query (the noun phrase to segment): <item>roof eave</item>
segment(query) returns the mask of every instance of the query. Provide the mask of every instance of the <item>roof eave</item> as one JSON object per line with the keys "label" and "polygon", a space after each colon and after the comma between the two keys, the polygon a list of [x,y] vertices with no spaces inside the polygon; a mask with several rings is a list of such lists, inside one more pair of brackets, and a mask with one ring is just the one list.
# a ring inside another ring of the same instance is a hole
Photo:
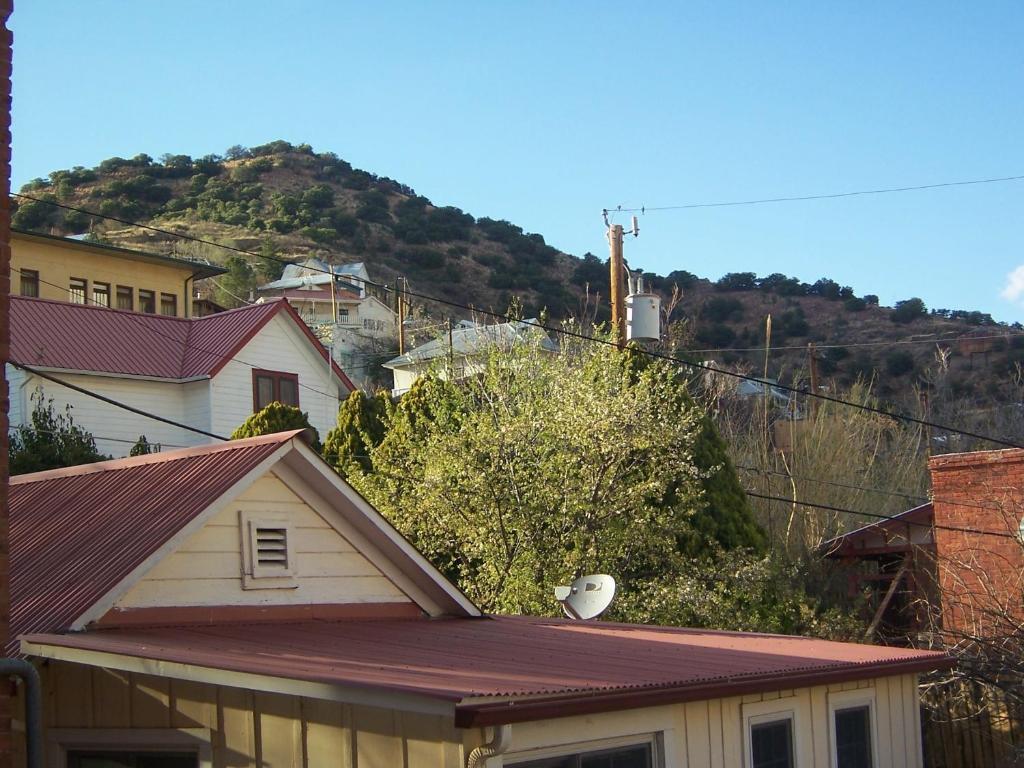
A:
{"label": "roof eave", "polygon": [[477,702],[466,698],[455,707],[455,725],[461,729],[508,724],[715,699],[741,695],[906,674],[914,674],[951,668],[956,664],[952,656],[937,654],[925,658],[851,665],[793,673],[765,675],[734,680],[701,682],[684,685],[670,685],[637,689],[591,692],[578,692],[562,695],[528,698],[510,697],[502,701]]}

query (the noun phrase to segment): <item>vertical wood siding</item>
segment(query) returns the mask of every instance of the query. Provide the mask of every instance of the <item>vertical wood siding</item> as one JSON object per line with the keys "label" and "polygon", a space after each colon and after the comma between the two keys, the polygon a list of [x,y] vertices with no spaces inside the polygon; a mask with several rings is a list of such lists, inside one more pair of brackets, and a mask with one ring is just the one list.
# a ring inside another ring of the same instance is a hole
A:
{"label": "vertical wood siding", "polygon": [[[461,768],[469,751],[484,739],[481,729],[457,730],[449,718],[189,682],[50,661],[43,669],[46,727],[51,728],[206,728],[211,732],[214,768]],[[797,758],[799,766],[825,768],[831,765],[828,695],[850,690],[875,692],[878,765],[894,768],[921,768],[920,736],[916,712],[918,699],[916,675],[907,675],[836,685],[513,725],[511,753],[490,763],[493,768],[537,756],[539,750],[569,751],[573,744],[661,732],[667,768],[736,768],[743,765],[743,707],[767,701],[802,712]]]}
{"label": "vertical wood siding", "polygon": [[147,676],[50,661],[43,670],[44,692],[48,705],[44,720],[47,728],[103,728],[107,729],[162,728],[205,728],[211,731],[214,768],[457,768],[465,765],[462,737],[449,718],[417,714]]}
{"label": "vertical wood siding", "polygon": [[[367,559],[275,475],[269,472],[153,568],[117,602],[119,609],[159,606],[244,605],[382,602],[409,602],[408,598]],[[297,587],[293,589],[242,589],[242,557],[239,512],[285,514],[293,525],[291,533],[295,538]]]}

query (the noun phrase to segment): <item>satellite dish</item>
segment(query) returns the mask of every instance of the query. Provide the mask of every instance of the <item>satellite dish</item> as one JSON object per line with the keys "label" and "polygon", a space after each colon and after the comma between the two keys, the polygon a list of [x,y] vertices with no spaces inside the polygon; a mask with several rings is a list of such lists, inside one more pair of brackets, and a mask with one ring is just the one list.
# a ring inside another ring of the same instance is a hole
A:
{"label": "satellite dish", "polygon": [[561,586],[555,587],[555,597],[561,604],[566,615],[573,619],[584,620],[594,618],[601,614],[610,604],[614,597],[616,585],[614,579],[610,575],[599,574],[580,577],[570,586]]}

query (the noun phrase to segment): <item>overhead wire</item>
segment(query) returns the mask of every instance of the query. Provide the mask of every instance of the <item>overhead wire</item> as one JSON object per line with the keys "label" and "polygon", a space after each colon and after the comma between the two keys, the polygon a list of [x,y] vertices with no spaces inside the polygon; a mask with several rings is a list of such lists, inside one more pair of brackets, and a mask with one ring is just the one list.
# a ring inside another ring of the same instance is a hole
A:
{"label": "overhead wire", "polygon": [[[950,344],[962,341],[977,341],[1024,337],[1024,332],[1008,332],[1003,334],[991,335],[963,335],[946,338],[898,340],[867,342],[834,342],[826,344],[813,342],[815,350],[871,347],[903,345],[934,344]],[[686,350],[692,354],[696,354],[716,352],[732,352],[736,353],[755,352],[762,353],[766,350],[763,345],[759,347],[737,348],[726,347]],[[771,351],[782,351],[807,350],[808,344],[802,345],[772,346]]]}
{"label": "overhead wire", "polygon": [[[226,442],[228,438],[139,409],[50,375],[25,364],[11,363],[16,367],[72,390],[150,419],[158,421],[201,435]],[[900,419],[1014,447],[1024,447],[996,438],[976,434],[877,408],[819,394],[801,392],[795,388],[778,385],[781,389],[818,397],[822,399]],[[747,495],[754,498],[883,520],[892,520],[890,516],[817,503],[763,494],[747,490]],[[643,354],[687,366],[701,368],[739,378],[761,382],[757,378],[642,349],[636,349]],[[519,321],[526,325],[548,331],[610,346],[617,346],[614,342],[561,328],[557,328],[529,321]],[[465,305],[431,296],[410,291],[403,291],[410,295],[463,309],[469,310],[508,321],[513,319],[508,315]],[[1006,538],[1016,538],[1011,534],[934,524],[898,521],[903,524],[924,526],[947,530]],[[370,281],[366,282],[390,291],[390,286]],[[186,235],[167,233],[187,239],[196,239]]]}
{"label": "overhead wire", "polygon": [[230,438],[170,419],[135,407],[64,380],[25,364],[9,361],[12,366],[87,396],[141,416],[173,426],[191,432],[222,441],[228,441]]}
{"label": "overhead wire", "polygon": [[[174,337],[160,331],[151,324],[145,322],[145,316],[125,310],[125,315],[138,323],[143,324],[148,331],[179,345],[184,349],[191,349],[206,354],[223,361],[233,361],[253,369],[261,369],[263,366],[247,362],[237,357],[214,351]],[[338,396],[323,392],[307,384],[298,383],[301,388],[331,399],[339,399]],[[85,295],[84,299],[86,303],[104,309],[111,309],[110,306],[97,301]],[[43,279],[37,275],[36,279],[41,283],[65,291],[65,287]],[[12,271],[21,272],[20,268],[12,267]],[[164,315],[152,315],[156,317],[168,317]]]}
{"label": "overhead wire", "polygon": [[863,512],[842,507],[814,502],[796,501],[789,498],[758,493],[745,489],[746,494],[751,497],[793,505],[846,514],[850,514],[892,522],[902,525],[974,534],[978,535],[1019,540],[1019,536],[1010,532],[1005,533],[969,527],[952,526],[931,522],[920,522],[895,519],[891,516],[878,513]]}
{"label": "overhead wire", "polygon": [[1008,176],[977,179],[888,188],[881,188],[835,193],[779,197],[733,201],[683,204],[679,205],[628,207],[616,206],[605,209],[609,213],[613,211],[631,213],[641,213],[677,210],[757,205],[762,204],[819,200],[897,193],[963,186],[1013,182],[1024,180],[1024,175]]}
{"label": "overhead wire", "polygon": [[[793,386],[778,383],[771,386],[794,393],[927,427],[938,429],[1006,447],[1024,448],[1024,444],[1002,438],[989,436],[920,418],[898,411],[886,409],[864,403],[858,403],[818,392],[805,391]],[[500,313],[405,289],[403,294],[464,310],[471,311],[508,322],[513,320],[549,333],[553,333],[607,346],[619,347],[615,341],[601,338],[528,320],[520,320],[505,313]],[[269,256],[185,234],[147,225],[20,193],[13,193],[15,196],[49,204],[95,217],[117,221],[124,224],[158,232],[187,240],[203,243],[260,258],[287,264],[293,263],[275,256]],[[758,377],[679,357],[636,347],[636,352],[668,362],[763,385],[763,381]],[[391,286],[367,279],[366,283],[390,292]],[[325,269],[310,268],[328,275],[333,273]],[[1004,177],[1015,180],[1023,177]],[[962,183],[985,183],[980,181]],[[950,182],[947,186],[958,184]]]}
{"label": "overhead wire", "polygon": [[735,464],[736,469],[755,474],[778,476],[779,477],[849,490],[854,490],[866,493],[884,495],[925,503],[937,502],[964,507],[989,510],[1000,508],[998,504],[976,504],[965,501],[931,497],[873,487],[869,487],[832,481],[774,470]]}

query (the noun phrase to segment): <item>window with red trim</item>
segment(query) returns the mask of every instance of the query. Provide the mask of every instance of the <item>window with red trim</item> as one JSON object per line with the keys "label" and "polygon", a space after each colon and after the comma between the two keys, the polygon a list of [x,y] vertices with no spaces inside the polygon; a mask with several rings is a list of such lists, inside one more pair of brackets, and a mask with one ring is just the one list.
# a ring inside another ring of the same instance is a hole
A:
{"label": "window with red trim", "polygon": [[285,405],[299,407],[298,375],[291,373],[253,369],[253,394],[254,412],[260,411],[272,402],[279,402]]}

